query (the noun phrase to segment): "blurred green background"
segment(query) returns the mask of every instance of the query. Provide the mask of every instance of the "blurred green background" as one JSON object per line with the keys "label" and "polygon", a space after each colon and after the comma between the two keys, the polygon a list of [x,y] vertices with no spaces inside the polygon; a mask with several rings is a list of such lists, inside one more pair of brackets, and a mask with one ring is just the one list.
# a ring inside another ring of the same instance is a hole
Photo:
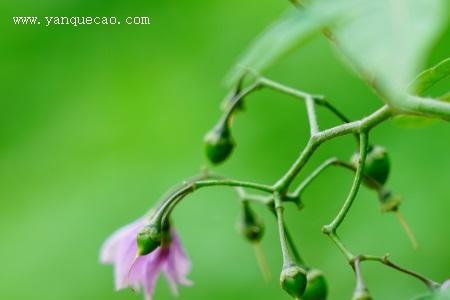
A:
{"label": "blurred green background", "polygon": [[[106,237],[116,229],[140,216],[172,185],[196,173],[206,162],[203,152],[202,137],[220,115],[219,103],[227,92],[222,80],[239,55],[258,33],[285,10],[288,4],[283,1],[254,2],[233,0],[225,1],[14,1],[0,0],[0,7],[0,235],[0,299],[142,299],[142,295],[129,291],[113,292],[112,268],[98,264],[99,248]],[[373,131],[371,142],[384,145],[389,151],[394,166],[388,185],[404,197],[402,210],[418,238],[420,249],[414,252],[393,215],[381,215],[374,193],[363,188],[341,231],[342,238],[354,251],[376,254],[390,253],[396,262],[440,281],[450,276],[448,220],[449,211],[450,127],[442,121],[423,129],[404,129],[389,121]],[[258,209],[267,226],[267,234],[262,244],[273,274],[272,282],[265,283],[259,273],[252,247],[236,232],[239,203],[232,191],[221,188],[199,191],[176,209],[175,222],[194,265],[191,276],[196,286],[181,289],[180,299],[290,299],[279,288],[280,254],[274,219],[265,211]],[[237,147],[231,160],[216,170],[234,178],[271,183],[283,174],[297,156],[307,138],[308,130],[304,107],[296,101],[269,91],[261,91],[248,98],[245,113],[239,115],[234,126]],[[305,194],[306,209],[300,213],[292,206],[287,211],[287,219],[299,248],[308,262],[324,271],[329,281],[331,300],[349,299],[354,285],[353,275],[342,256],[320,230],[337,212],[351,184],[351,174],[341,170],[328,170]],[[298,51],[286,57],[266,73],[269,78],[315,93],[322,93],[352,118],[360,118],[382,104],[342,63],[324,39],[318,36]],[[151,16],[152,26],[18,26],[12,24],[11,16]],[[376,264],[367,263],[362,267],[375,299],[405,299],[424,290],[420,282]],[[307,166],[306,172],[331,155],[347,160],[355,149],[350,136],[324,145]],[[450,41],[448,28],[436,44],[427,64],[431,65],[448,56]],[[163,278],[158,284],[155,299],[173,299]],[[335,124],[334,117],[321,110],[320,120],[323,127]]]}

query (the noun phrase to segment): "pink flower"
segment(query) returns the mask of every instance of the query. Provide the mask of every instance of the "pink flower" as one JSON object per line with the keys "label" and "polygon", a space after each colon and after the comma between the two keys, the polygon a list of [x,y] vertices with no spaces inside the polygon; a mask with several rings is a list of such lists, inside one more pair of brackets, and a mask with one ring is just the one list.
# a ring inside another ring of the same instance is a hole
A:
{"label": "pink flower", "polygon": [[115,288],[119,290],[127,287],[131,287],[137,290],[143,289],[147,300],[151,300],[156,281],[160,272],[163,272],[173,293],[178,294],[177,284],[188,285],[192,284],[186,277],[191,268],[191,264],[182,247],[179,239],[174,229],[171,229],[171,237],[170,242],[159,247],[148,255],[136,257],[137,249],[136,237],[140,229],[146,225],[146,219],[142,218],[118,230],[107,239],[102,247],[101,252],[100,261],[105,264],[110,264],[114,265],[115,279]]}

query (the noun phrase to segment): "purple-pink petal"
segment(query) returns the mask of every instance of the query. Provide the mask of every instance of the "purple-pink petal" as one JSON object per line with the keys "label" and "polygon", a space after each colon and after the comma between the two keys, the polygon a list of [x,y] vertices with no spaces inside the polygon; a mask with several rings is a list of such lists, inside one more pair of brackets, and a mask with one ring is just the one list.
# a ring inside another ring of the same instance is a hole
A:
{"label": "purple-pink petal", "polygon": [[125,242],[127,244],[127,240],[132,241],[139,230],[144,223],[144,219],[139,219],[134,222],[123,227],[112,234],[104,243],[101,249],[100,261],[104,264],[109,264],[114,263],[115,259],[117,256],[117,252]]}
{"label": "purple-pink petal", "polygon": [[193,284],[186,278],[191,268],[191,264],[181,245],[179,238],[173,228],[171,231],[171,238],[170,243],[158,248],[150,254],[144,256],[136,257],[137,249],[136,236],[139,231],[145,224],[145,219],[141,218],[117,231],[105,242],[101,250],[100,261],[106,264],[113,264],[115,273],[115,285],[116,289],[121,289],[127,287],[132,287],[136,290],[143,288],[146,300],[151,300],[155,287],[156,281],[160,273],[163,272],[167,280],[172,291],[175,295],[178,293],[177,284],[188,285]]}

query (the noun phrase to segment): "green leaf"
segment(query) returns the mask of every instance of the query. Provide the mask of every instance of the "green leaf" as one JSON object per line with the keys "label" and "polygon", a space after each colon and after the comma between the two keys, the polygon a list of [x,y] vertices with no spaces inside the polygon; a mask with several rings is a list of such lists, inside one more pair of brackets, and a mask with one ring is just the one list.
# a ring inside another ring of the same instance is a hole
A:
{"label": "green leaf", "polygon": [[394,121],[396,125],[402,128],[407,128],[411,129],[424,128],[429,126],[435,123],[436,119],[433,119],[419,116],[409,115],[400,115],[395,117],[394,117],[393,121]]}
{"label": "green leaf", "polygon": [[261,34],[256,39],[241,57],[229,75],[227,82],[234,83],[249,69],[256,72],[261,72],[282,56],[294,49],[320,30],[324,26],[329,25],[334,22],[348,10],[353,2],[357,2],[359,0],[346,0],[342,1],[328,0],[320,0],[314,2],[306,8],[289,10],[270,26]]}
{"label": "green leaf", "polygon": [[425,92],[435,84],[449,76],[450,76],[450,58],[447,58],[436,65],[420,73],[414,80],[411,85],[414,88],[417,95],[424,95]]}
{"label": "green leaf", "polygon": [[400,95],[404,94],[408,83],[418,71],[432,44],[446,20],[446,13],[445,0],[363,0],[355,10],[354,17],[348,22],[334,31],[341,46],[346,54],[357,67],[363,70],[366,76],[375,82],[378,88],[391,98],[395,99]]}
{"label": "green leaf", "polygon": [[450,300],[450,289],[443,289],[430,293],[425,294],[418,297],[413,298],[413,300]]}
{"label": "green leaf", "polygon": [[450,102],[450,91],[447,92],[439,97],[437,98],[439,99],[446,102]]}
{"label": "green leaf", "polygon": [[[444,79],[450,75],[450,58],[447,58],[436,65],[420,73],[409,86],[415,88],[418,95],[423,95],[427,90],[440,81]],[[422,117],[406,115],[394,117],[394,121],[401,127],[408,128],[420,128],[425,127],[434,123],[435,119],[426,118]],[[447,102],[450,102],[450,91],[440,96],[435,99]]]}
{"label": "green leaf", "polygon": [[445,23],[447,9],[445,0],[317,0],[298,11],[288,13],[270,27],[259,37],[242,57],[229,77],[231,82],[235,82],[246,68],[250,68],[258,72],[266,68],[277,59],[303,42],[310,36],[324,26],[331,28],[337,40],[337,44],[345,54],[347,59],[379,88],[387,97],[391,101],[409,101],[405,94],[407,85],[418,71],[432,43]]}

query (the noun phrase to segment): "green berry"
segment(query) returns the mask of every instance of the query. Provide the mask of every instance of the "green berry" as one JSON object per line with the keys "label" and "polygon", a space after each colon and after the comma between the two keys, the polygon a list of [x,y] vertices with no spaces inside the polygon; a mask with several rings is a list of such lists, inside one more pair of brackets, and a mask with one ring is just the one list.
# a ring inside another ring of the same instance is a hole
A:
{"label": "green berry", "polygon": [[161,228],[154,224],[150,224],[143,227],[139,232],[137,236],[137,242],[138,254],[139,256],[146,255],[152,252],[161,245],[162,235]]}
{"label": "green berry", "polygon": [[307,283],[307,278],[306,271],[298,265],[290,265],[285,267],[284,267],[281,273],[280,278],[280,283],[282,288],[290,295],[294,298],[298,299],[302,296],[305,291]]}
{"label": "green berry", "polygon": [[226,160],[233,150],[234,144],[229,128],[224,124],[220,124],[215,127],[206,135],[204,140],[206,148],[206,154],[209,160],[214,164],[218,164]]}
{"label": "green berry", "polygon": [[307,284],[306,289],[301,299],[304,300],[325,300],[327,297],[328,290],[326,281],[324,276],[321,271],[316,269],[312,269],[307,272]]}
{"label": "green berry", "polygon": [[[390,169],[390,162],[389,157],[385,149],[380,146],[377,145],[369,147],[365,162],[364,175],[372,180],[363,180],[364,184],[373,189],[378,189],[386,183],[389,175]],[[351,160],[352,165],[356,168],[360,157],[359,153],[355,153]]]}

